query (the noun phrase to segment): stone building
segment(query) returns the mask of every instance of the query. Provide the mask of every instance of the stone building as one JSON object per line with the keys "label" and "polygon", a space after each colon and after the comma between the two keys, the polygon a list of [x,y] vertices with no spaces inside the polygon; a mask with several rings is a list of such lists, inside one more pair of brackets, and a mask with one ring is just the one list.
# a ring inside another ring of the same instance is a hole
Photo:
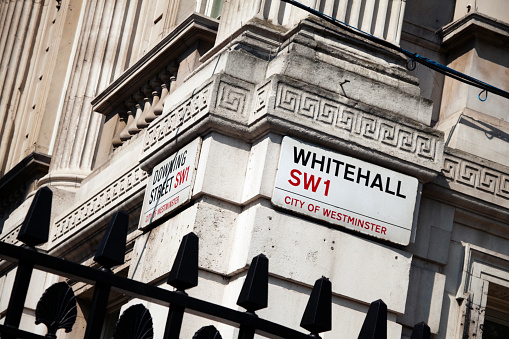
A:
{"label": "stone building", "polygon": [[[370,303],[380,298],[388,305],[388,338],[408,338],[415,323],[427,321],[435,338],[503,338],[509,332],[509,146],[508,99],[488,93],[420,65],[413,71],[407,70],[408,59],[390,47],[331,24],[281,0],[0,0],[0,241],[17,244],[16,236],[37,188],[48,186],[53,193],[50,239],[41,249],[55,256],[94,267],[93,255],[112,213],[121,209],[131,214],[125,264],[114,269],[116,274],[162,287],[183,235],[193,230],[200,238],[200,283],[189,294],[233,308],[252,257],[263,252],[270,260],[269,306],[258,315],[297,329],[313,282],[323,274],[333,282],[333,325],[323,338],[356,338]],[[509,6],[506,1],[302,0],[304,4],[368,33],[502,89],[509,91]],[[62,278],[37,271],[34,276],[21,327],[43,334],[43,326],[34,324],[34,307],[45,288]],[[83,330],[93,286],[78,283],[71,285],[79,300],[80,316],[69,338],[78,338]],[[103,337],[108,339],[121,311],[138,301],[112,294]],[[16,270],[0,261],[0,317],[4,315]],[[167,309],[145,302],[153,317],[156,339],[162,336]],[[189,337],[207,321],[186,314],[182,337]],[[222,337],[233,338],[234,328],[218,324]]]}

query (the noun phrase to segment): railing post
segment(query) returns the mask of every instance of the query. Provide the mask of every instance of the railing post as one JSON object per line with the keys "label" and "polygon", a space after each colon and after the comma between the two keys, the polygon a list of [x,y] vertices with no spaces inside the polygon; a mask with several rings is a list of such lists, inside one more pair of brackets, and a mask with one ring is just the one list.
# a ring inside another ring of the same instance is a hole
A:
{"label": "railing post", "polygon": [[[255,311],[266,308],[268,304],[268,259],[264,254],[260,254],[252,260],[248,273],[237,302],[238,305],[246,309],[248,314],[256,316]],[[255,330],[255,328],[249,325],[241,324],[239,331],[238,339],[253,339]]]}
{"label": "railing post", "polygon": [[[129,217],[125,212],[120,211],[114,214],[103,237],[94,257],[95,261],[103,266],[103,270],[112,274],[111,268],[124,263],[125,251]],[[111,285],[102,283],[96,283],[85,334],[84,339],[96,339],[100,337],[106,312]]]}
{"label": "railing post", "polygon": [[431,335],[430,331],[430,327],[424,322],[420,322],[414,326],[410,339],[430,339]]}
{"label": "railing post", "polygon": [[95,287],[91,307],[88,319],[87,320],[87,325],[85,334],[84,339],[96,339],[100,337],[102,331],[103,323],[106,313],[107,305],[111,287],[112,286],[100,283],[96,283]]}
{"label": "railing post", "polygon": [[305,310],[301,321],[300,326],[310,331],[310,336],[314,338],[320,338],[319,333],[330,331],[332,327],[332,285],[328,278],[322,277],[316,281],[313,288]]}
{"label": "railing post", "polygon": [[[32,263],[20,260],[17,270],[5,318],[5,325],[12,327],[19,328],[20,321],[22,315],[30,281],[34,265]],[[6,335],[5,338],[9,339],[14,337]]]}
{"label": "railing post", "polygon": [[358,339],[387,339],[387,306],[382,300],[378,300],[371,303],[367,314],[360,332]]}
{"label": "railing post", "polygon": [[[28,248],[36,252],[35,246],[47,242],[48,238],[51,212],[52,192],[49,188],[45,187],[38,190],[35,195],[25,219],[16,238],[26,244]],[[28,260],[20,259],[18,265],[14,282],[5,318],[4,324],[7,326],[18,328],[20,323],[29,286],[34,266],[34,264]],[[7,335],[4,337],[8,339],[15,337]]]}
{"label": "railing post", "polygon": [[[192,232],[183,237],[175,260],[169,275],[167,283],[176,288],[178,293],[185,295],[188,295],[184,290],[197,286],[198,282],[198,237]],[[166,339],[179,339],[183,318],[185,307],[178,305],[170,305],[169,312],[167,318],[166,326],[163,338]]]}

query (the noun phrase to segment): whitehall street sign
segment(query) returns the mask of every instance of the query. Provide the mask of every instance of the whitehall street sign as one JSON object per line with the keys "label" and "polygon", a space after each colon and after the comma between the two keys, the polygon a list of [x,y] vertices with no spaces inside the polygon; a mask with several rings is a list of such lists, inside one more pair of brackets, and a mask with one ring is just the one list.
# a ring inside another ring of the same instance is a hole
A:
{"label": "whitehall street sign", "polygon": [[282,144],[275,186],[272,198],[272,203],[283,208],[372,236],[407,246],[410,240],[418,189],[418,179],[347,156],[329,151],[285,136]]}
{"label": "whitehall street sign", "polygon": [[141,229],[166,215],[190,200],[196,172],[201,146],[201,138],[198,138],[193,141],[173,154],[168,158],[154,167],[151,175],[148,179],[140,220],[139,227]]}

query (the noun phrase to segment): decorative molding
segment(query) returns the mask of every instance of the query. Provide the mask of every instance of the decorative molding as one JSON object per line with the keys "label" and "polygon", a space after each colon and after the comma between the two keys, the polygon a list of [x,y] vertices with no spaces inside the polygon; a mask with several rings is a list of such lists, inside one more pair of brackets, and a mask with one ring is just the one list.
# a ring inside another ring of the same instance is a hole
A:
{"label": "decorative molding", "polygon": [[15,245],[22,245],[22,244],[17,238],[17,236],[21,227],[22,223],[22,222],[17,226],[15,227],[0,239],[1,242],[7,243]]}
{"label": "decorative molding", "polygon": [[498,165],[502,169],[498,170],[491,166],[489,162],[470,155],[468,160],[466,154],[462,157],[462,152],[454,151],[455,155],[450,152],[446,151],[444,155],[442,174],[450,188],[457,190],[474,197],[504,206],[508,206],[509,196],[509,168]]}
{"label": "decorative molding", "polygon": [[138,166],[136,166],[121,176],[116,180],[89,199],[84,203],[75,208],[70,212],[56,222],[50,238],[53,242],[59,240],[88,223],[109,211],[117,206],[124,200],[136,192],[142,190],[146,184],[147,173]]}
{"label": "decorative molding", "polygon": [[248,93],[246,89],[239,87],[223,81],[220,81],[219,85],[218,94],[217,106],[239,114],[245,114],[245,108],[246,100]]}
{"label": "decorative molding", "polygon": [[[435,162],[439,159],[438,145],[441,141],[438,135],[426,133],[415,127],[374,115],[349,106],[337,101],[290,85],[279,81],[274,108],[305,118],[328,125],[364,139],[378,142],[384,146],[389,146],[398,150],[415,155],[423,160]],[[263,86],[258,92],[258,103],[263,102]]]}
{"label": "decorative molding", "polygon": [[[143,151],[145,156],[151,153],[163,145],[183,129],[188,127],[204,115],[212,111],[215,113],[236,119],[247,116],[248,108],[250,105],[250,90],[244,87],[249,85],[240,80],[223,75],[219,75],[212,78],[210,82],[206,84],[200,89],[195,91],[180,104],[166,112],[149,126],[144,137],[144,142]],[[171,95],[166,99],[171,101]]]}
{"label": "decorative molding", "polygon": [[257,98],[255,103],[254,114],[255,115],[257,115],[266,109],[268,102],[270,87],[271,82],[270,81],[265,84],[259,88],[258,88],[256,92],[257,94]]}

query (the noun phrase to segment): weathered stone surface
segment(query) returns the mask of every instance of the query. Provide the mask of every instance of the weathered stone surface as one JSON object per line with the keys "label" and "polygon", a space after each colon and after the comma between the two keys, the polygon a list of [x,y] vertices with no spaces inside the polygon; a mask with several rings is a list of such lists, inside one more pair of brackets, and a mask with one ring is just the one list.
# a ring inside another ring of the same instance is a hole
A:
{"label": "weathered stone surface", "polygon": [[421,262],[416,263],[416,258],[411,268],[407,303],[404,315],[398,316],[398,322],[411,327],[422,321],[426,322],[430,328],[431,332],[436,334],[439,329],[446,276],[422,266],[426,266],[426,264]]}

